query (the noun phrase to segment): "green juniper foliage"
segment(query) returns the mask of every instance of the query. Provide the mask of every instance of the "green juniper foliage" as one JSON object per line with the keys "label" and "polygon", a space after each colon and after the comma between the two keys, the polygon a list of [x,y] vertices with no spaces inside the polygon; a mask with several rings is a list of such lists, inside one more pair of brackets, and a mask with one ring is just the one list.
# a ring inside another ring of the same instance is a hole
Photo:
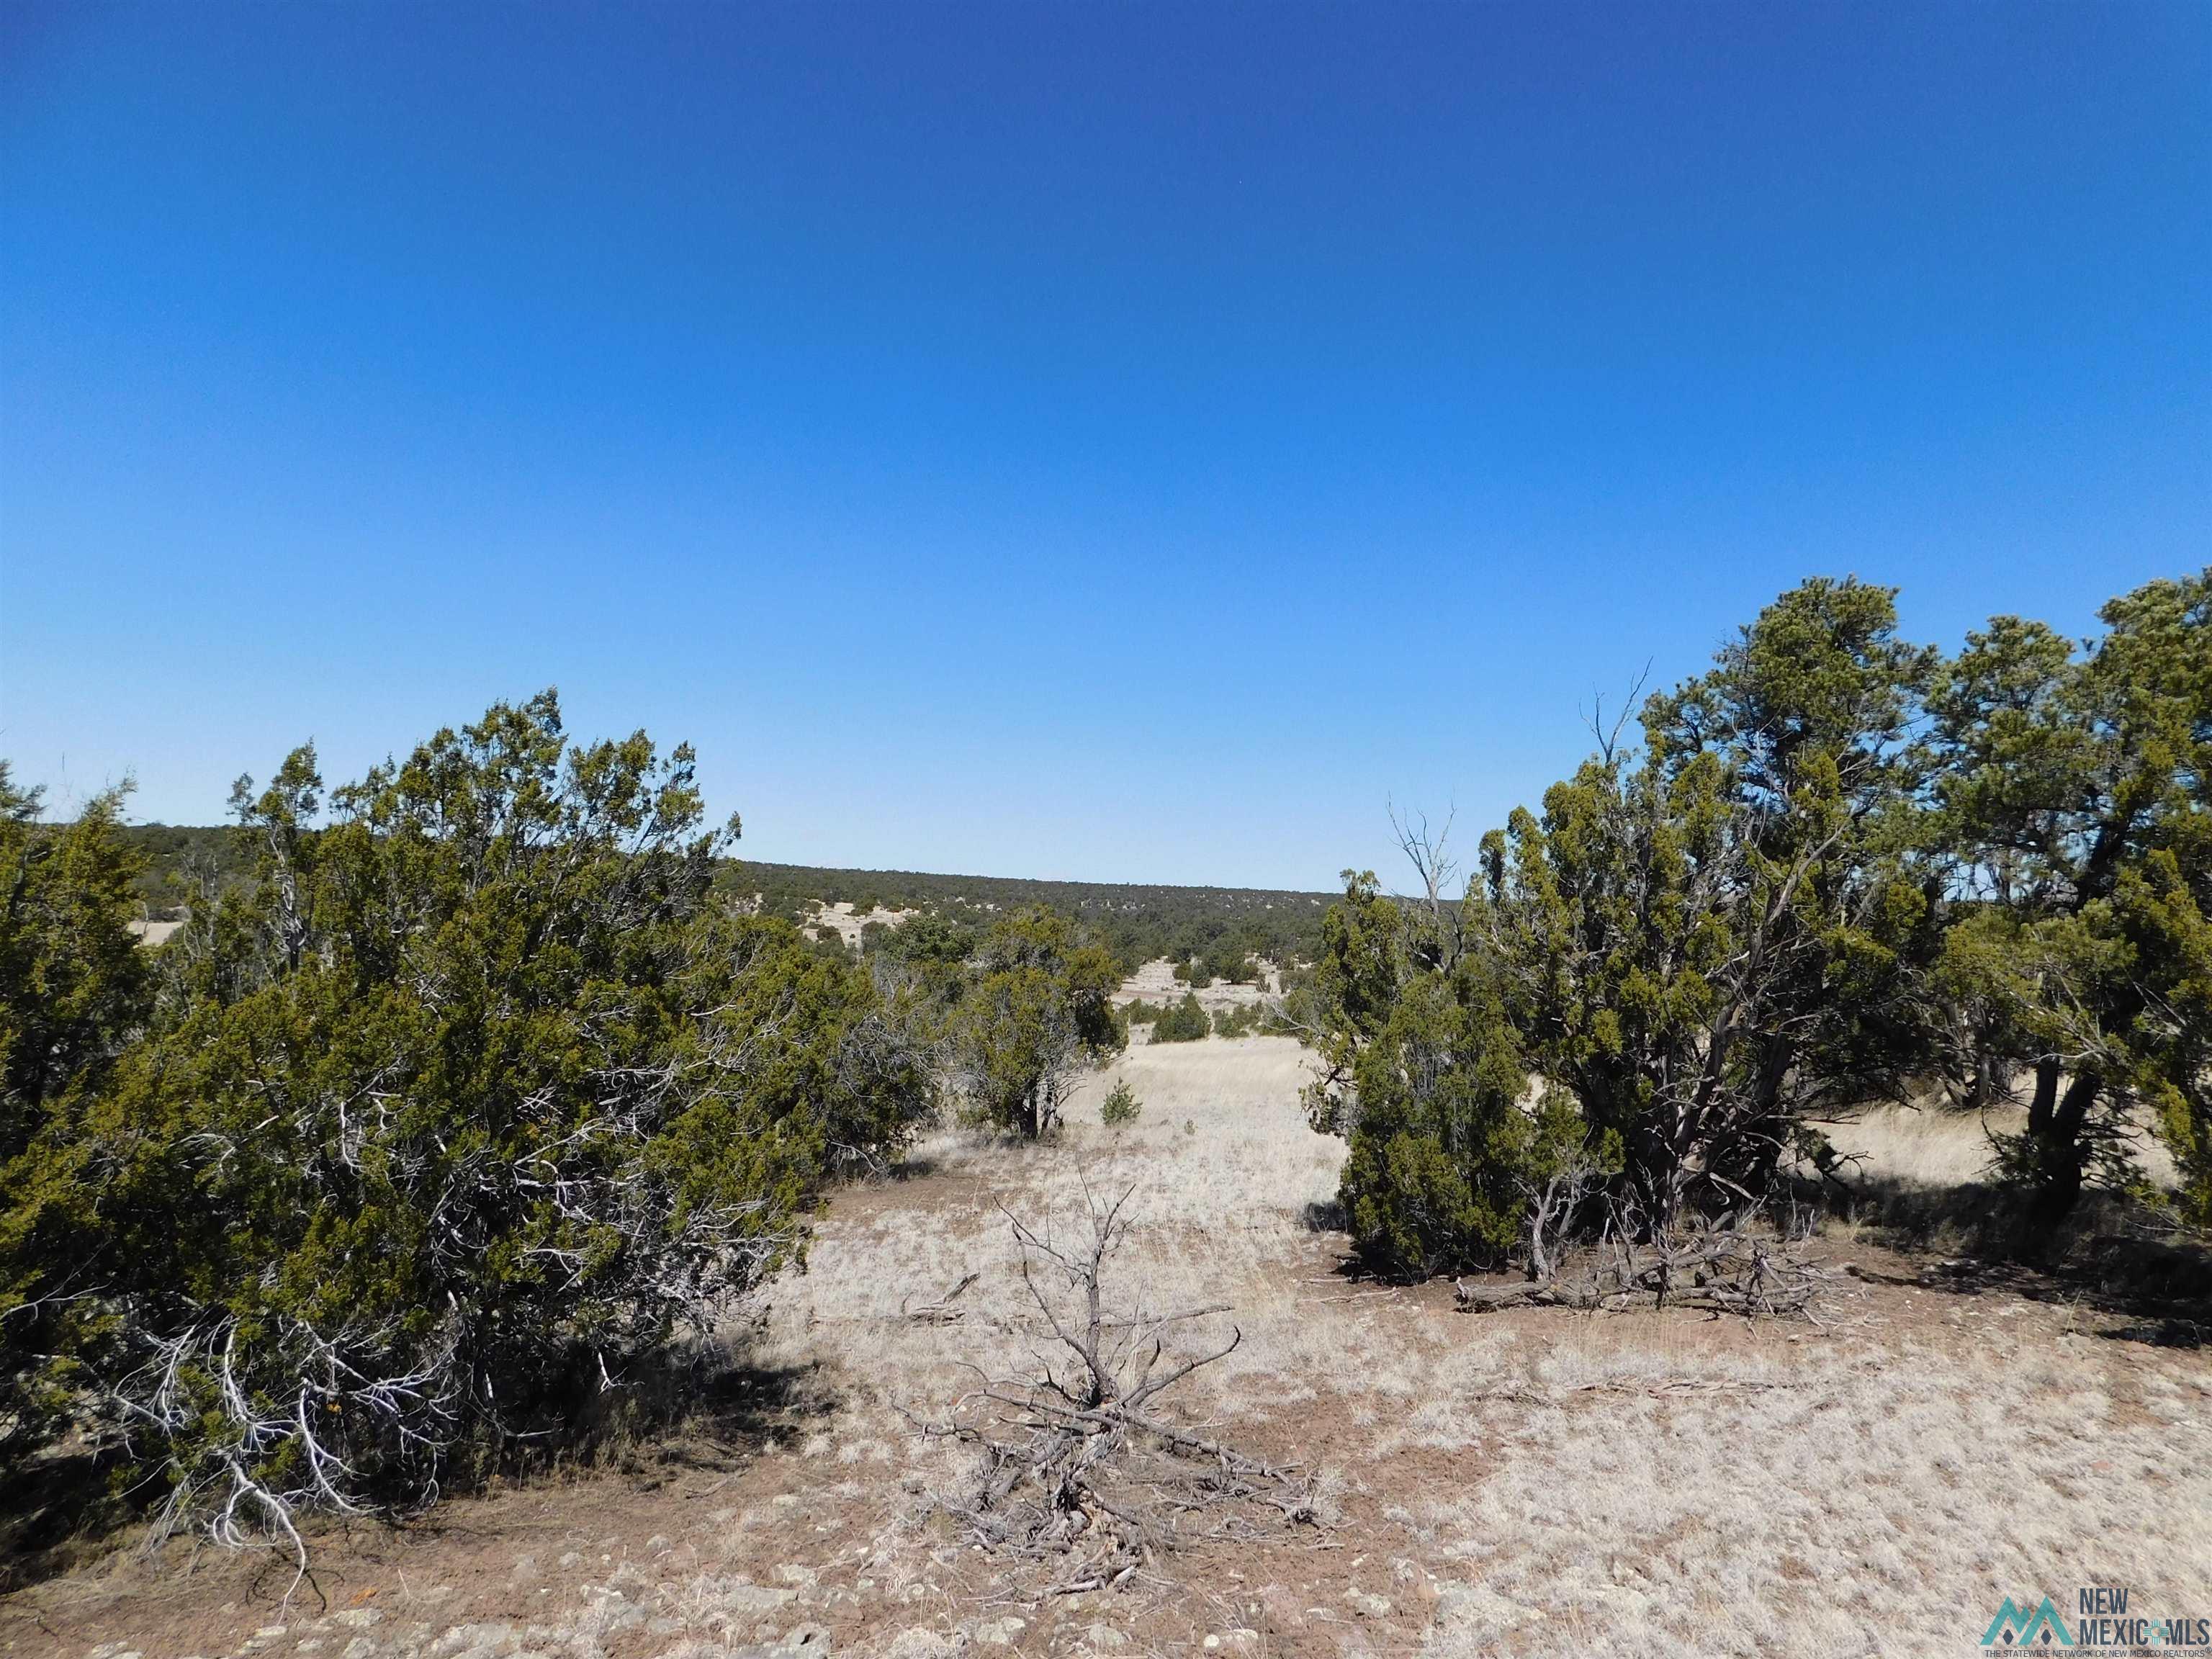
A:
{"label": "green juniper foliage", "polygon": [[1116,1018],[1110,999],[1121,976],[1109,952],[1083,940],[1068,921],[1039,907],[1017,911],[994,925],[969,958],[945,1028],[950,1073],[972,1117],[1033,1140],[1054,1127],[1077,1077],[1126,1046],[1127,1026]]}
{"label": "green juniper foliage", "polygon": [[2206,1079],[2212,1021],[2212,571],[2153,583],[2106,606],[2104,636],[2081,648],[2039,623],[1999,617],[1948,667],[1932,699],[1944,828],[1961,861],[1968,896],[1945,945],[1944,967],[1990,1079],[2024,1069],[2033,1080],[2027,1127],[2002,1146],[2007,1167],[2036,1192],[2047,1214],[2064,1214],[2091,1176],[2122,1184],[2133,1181],[2131,1109],[2146,1103],[2185,1173],[2185,1202],[2199,1219],[2212,1219],[2212,1126]]}
{"label": "green juniper foliage", "polygon": [[70,823],[39,822],[40,792],[18,787],[0,761],[0,1474],[62,1425],[114,1333],[112,1317],[94,1293],[100,1285],[80,1245],[96,1208],[82,1127],[153,1007],[152,966],[130,925],[137,912],[144,858],[119,831],[122,791],[99,795]]}
{"label": "green juniper foliage", "polygon": [[259,867],[164,949],[166,1013],[74,1123],[58,1179],[81,1190],[76,1250],[122,1332],[101,1380],[137,1462],[167,1485],[171,1517],[205,1516],[222,1538],[289,1524],[295,1509],[407,1506],[514,1446],[573,1437],[678,1340],[802,1247],[801,1219],[838,1159],[896,1148],[933,1104],[929,1075],[858,969],[819,953],[782,922],[729,915],[709,899],[716,859],[735,830],[703,830],[689,749],[662,757],[645,737],[570,748],[550,692],[430,742],[331,794],[328,823],[313,750],[297,750],[262,791],[241,781],[234,800]]}
{"label": "green juniper foliage", "polygon": [[1384,897],[1371,874],[1348,877],[1345,900],[1328,918],[1312,994],[1322,1016],[1317,1042],[1325,1069],[1306,1096],[1314,1127],[1349,1141],[1339,1195],[1354,1239],[1374,1271],[1407,1279],[1497,1259],[1517,1240],[1532,1188],[1585,1154],[1580,1128],[1554,1110],[1523,1111],[1527,1063],[1504,1009],[1499,979],[1479,955],[1459,947],[1456,916],[1445,908]]}
{"label": "green juniper foliage", "polygon": [[2000,618],[1954,663],[1897,638],[1893,592],[1851,581],[1810,580],[1778,599],[1698,678],[1645,702],[1639,750],[1609,737],[1595,757],[1483,840],[1476,878],[1454,898],[1441,848],[1407,836],[1426,894],[1399,902],[1354,875],[1288,1011],[1324,1061],[1308,1102],[1316,1125],[1348,1139],[1341,1199],[1360,1248],[1387,1272],[1413,1275],[1532,1252],[1564,1203],[1583,1222],[1650,1230],[1757,1212],[1793,1160],[1834,1168],[1820,1127],[1946,1075],[1986,1099],[2023,1067],[2033,1076],[2027,1133],[2004,1142],[2005,1167],[2063,1215],[2089,1175],[2129,1179],[2128,1139],[2146,1108],[2184,1170],[2185,1207],[2212,1215],[2212,1127],[2206,1081],[2212,1050],[2211,655],[2207,576],[2152,584],[2106,608],[2106,635],[2080,651],[2040,626]]}
{"label": "green juniper foliage", "polygon": [[1194,993],[1187,992],[1178,1002],[1166,1006],[1152,1024],[1152,1041],[1157,1043],[1198,1041],[1208,1036],[1212,1030],[1212,1022]]}
{"label": "green juniper foliage", "polygon": [[1225,1038],[1236,1038],[1250,1035],[1262,1028],[1265,1017],[1262,1008],[1255,1003],[1222,1007],[1212,1014],[1211,1029],[1213,1035]]}
{"label": "green juniper foliage", "polygon": [[1142,1113],[1142,1104],[1125,1079],[1117,1082],[1101,1102],[1100,1114],[1102,1123],[1109,1127],[1119,1127],[1134,1121]]}

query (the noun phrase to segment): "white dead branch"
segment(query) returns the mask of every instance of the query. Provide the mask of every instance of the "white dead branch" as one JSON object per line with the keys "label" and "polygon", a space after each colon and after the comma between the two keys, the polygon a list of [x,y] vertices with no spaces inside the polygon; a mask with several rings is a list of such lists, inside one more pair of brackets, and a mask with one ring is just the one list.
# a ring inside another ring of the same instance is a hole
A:
{"label": "white dead branch", "polygon": [[[1090,1238],[1066,1249],[1009,1213],[1026,1289],[1063,1357],[1059,1366],[1040,1353],[1034,1376],[991,1380],[957,1403],[950,1419],[921,1425],[926,1435],[950,1437],[981,1449],[984,1468],[969,1491],[939,1501],[969,1540],[991,1553],[1048,1567],[1047,1594],[1072,1594],[1125,1585],[1149,1562],[1195,1537],[1257,1538],[1294,1524],[1318,1525],[1310,1480],[1193,1431],[1163,1413],[1158,1401],[1169,1389],[1234,1351],[1243,1338],[1237,1328],[1221,1346],[1189,1353],[1170,1352],[1166,1335],[1183,1322],[1227,1311],[1218,1304],[1167,1313],[1113,1310],[1103,1283],[1108,1261],[1129,1230],[1125,1210],[1133,1188],[1108,1203],[1085,1185]],[[981,1424],[959,1420],[971,1407],[985,1414]]]}

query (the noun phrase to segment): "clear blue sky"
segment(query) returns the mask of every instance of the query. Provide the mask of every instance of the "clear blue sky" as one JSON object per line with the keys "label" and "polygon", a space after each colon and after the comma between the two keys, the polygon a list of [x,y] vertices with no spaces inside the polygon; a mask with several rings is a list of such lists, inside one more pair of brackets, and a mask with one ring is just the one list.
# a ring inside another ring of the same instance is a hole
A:
{"label": "clear blue sky", "polygon": [[313,735],[334,780],[495,699],[557,684],[577,732],[692,738],[716,810],[742,810],[753,855],[800,862],[1311,887],[1387,858],[1389,800],[1486,824],[1573,764],[1592,691],[1690,672],[1767,597],[1810,572],[1901,583],[1908,631],[1947,643],[1996,610],[2087,631],[2111,592],[2206,562],[2212,504],[2212,6],[2110,3],[1317,6],[43,5],[0,9],[0,751],[64,800],[135,772],[140,817],[212,822],[232,780]]}

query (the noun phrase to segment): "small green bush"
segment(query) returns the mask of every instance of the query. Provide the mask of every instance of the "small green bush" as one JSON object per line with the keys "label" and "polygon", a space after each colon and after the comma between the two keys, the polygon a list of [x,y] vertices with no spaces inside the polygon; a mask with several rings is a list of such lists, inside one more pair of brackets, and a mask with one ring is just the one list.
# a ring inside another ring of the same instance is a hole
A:
{"label": "small green bush", "polygon": [[1116,1127],[1134,1121],[1142,1114],[1142,1104],[1126,1080],[1120,1080],[1102,1101],[1100,1110],[1101,1121],[1106,1126]]}
{"label": "small green bush", "polygon": [[1201,1040],[1210,1034],[1212,1024],[1194,994],[1186,993],[1181,1001],[1166,1008],[1153,1024],[1152,1042],[1174,1042]]}
{"label": "small green bush", "polygon": [[1224,1038],[1234,1038],[1248,1036],[1261,1029],[1265,1015],[1259,1005],[1244,1005],[1224,1008],[1216,1012],[1212,1021],[1213,1034]]}

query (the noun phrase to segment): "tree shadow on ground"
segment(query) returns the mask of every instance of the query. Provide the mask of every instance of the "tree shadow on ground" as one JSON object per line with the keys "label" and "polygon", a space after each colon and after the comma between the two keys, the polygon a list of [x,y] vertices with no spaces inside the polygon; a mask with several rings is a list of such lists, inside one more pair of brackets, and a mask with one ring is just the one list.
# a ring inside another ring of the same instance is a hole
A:
{"label": "tree shadow on ground", "polygon": [[1315,1233],[1346,1232],[1347,1218],[1341,1204],[1334,1200],[1306,1201],[1300,1212],[1300,1221],[1305,1231]]}
{"label": "tree shadow on ground", "polygon": [[89,1443],[74,1441],[41,1453],[0,1484],[0,1597],[55,1575],[100,1552],[107,1538],[139,1513],[139,1506],[113,1489],[112,1460]]}
{"label": "tree shadow on ground", "polygon": [[690,1414],[692,1425],[724,1445],[750,1452],[769,1439],[787,1437],[795,1430],[834,1414],[842,1398],[820,1364],[785,1366],[736,1364],[703,1385]]}
{"label": "tree shadow on ground", "polygon": [[2057,1224],[2038,1215],[2027,1196],[2010,1188],[1980,1182],[1942,1188],[1892,1178],[1863,1176],[1798,1194],[1915,1263],[1919,1271],[1901,1282],[1963,1295],[2006,1294],[2090,1309],[2119,1322],[2099,1330],[2104,1337],[2166,1346],[2201,1348],[2212,1331],[2212,1242],[2174,1225],[2150,1207],[2122,1194],[2087,1194],[2072,1215]]}
{"label": "tree shadow on ground", "polygon": [[[441,1499],[481,1493],[496,1483],[532,1484],[599,1474],[616,1474],[647,1491],[690,1473],[729,1471],[769,1441],[791,1437],[835,1412],[840,1395],[820,1365],[770,1366],[697,1351],[672,1354],[659,1372],[571,1413],[573,1431],[562,1438],[520,1437],[501,1455],[453,1470],[441,1483]],[[83,1441],[35,1460],[0,1486],[0,1596],[6,1596],[101,1557],[137,1536],[164,1493],[157,1480],[127,1481],[129,1466],[119,1444]],[[302,1517],[311,1559],[317,1536],[367,1528],[395,1535],[436,1536],[471,1524],[442,1500],[428,1509],[343,1520]],[[292,1556],[271,1554],[270,1570],[289,1583],[295,1571]]]}

